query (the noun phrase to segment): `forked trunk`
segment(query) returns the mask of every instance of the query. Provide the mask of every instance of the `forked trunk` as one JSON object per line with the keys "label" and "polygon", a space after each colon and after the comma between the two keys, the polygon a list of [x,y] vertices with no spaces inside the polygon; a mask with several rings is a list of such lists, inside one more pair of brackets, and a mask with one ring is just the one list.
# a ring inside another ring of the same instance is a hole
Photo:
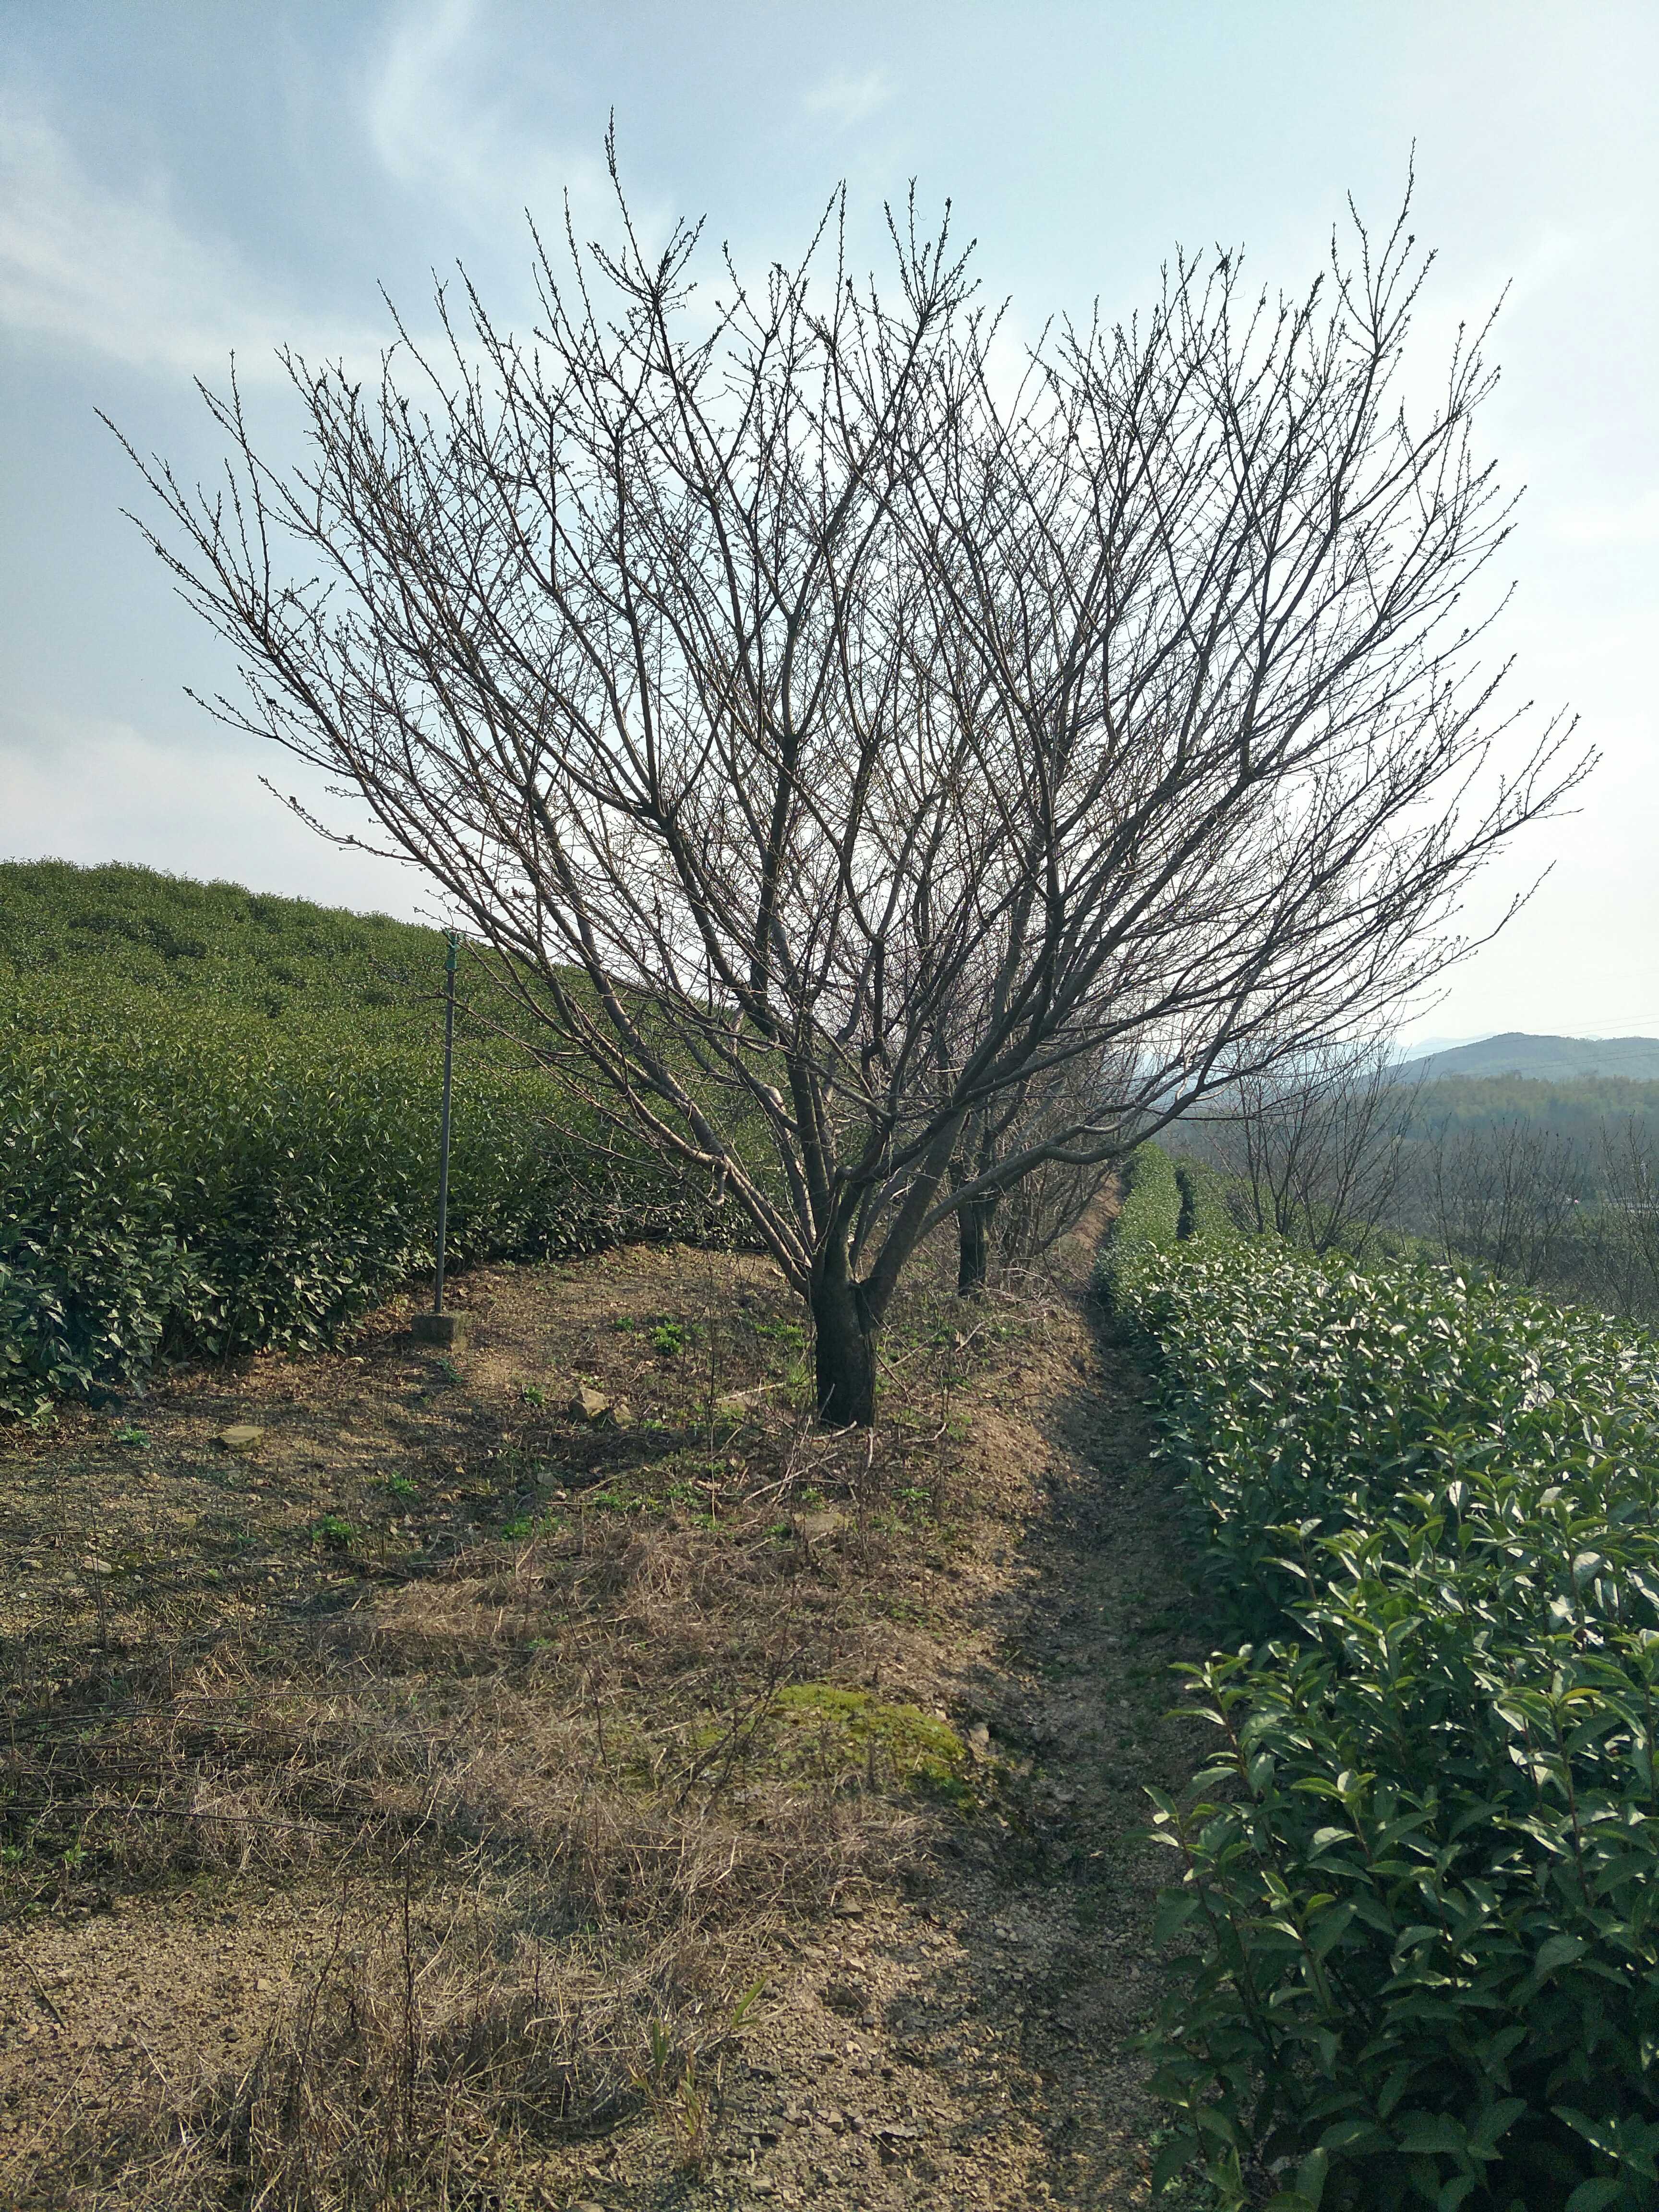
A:
{"label": "forked trunk", "polygon": [[815,1372],[819,1418],[833,1426],[873,1425],[875,1400],[875,1330],[862,1290],[850,1276],[843,1248],[823,1255],[814,1274],[810,1294],[815,1334]]}
{"label": "forked trunk", "polygon": [[965,1202],[957,1211],[959,1263],[957,1289],[958,1295],[975,1295],[985,1289],[988,1278],[992,1226],[1001,1194],[994,1192]]}

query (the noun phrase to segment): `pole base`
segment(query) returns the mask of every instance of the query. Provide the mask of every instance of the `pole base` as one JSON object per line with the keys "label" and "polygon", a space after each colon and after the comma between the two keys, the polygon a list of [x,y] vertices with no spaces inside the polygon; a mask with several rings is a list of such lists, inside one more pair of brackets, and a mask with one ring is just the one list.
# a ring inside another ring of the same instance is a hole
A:
{"label": "pole base", "polygon": [[441,1313],[425,1312],[416,1315],[412,1322],[412,1333],[417,1340],[453,1349],[464,1349],[471,1334],[471,1317],[465,1313],[447,1312]]}

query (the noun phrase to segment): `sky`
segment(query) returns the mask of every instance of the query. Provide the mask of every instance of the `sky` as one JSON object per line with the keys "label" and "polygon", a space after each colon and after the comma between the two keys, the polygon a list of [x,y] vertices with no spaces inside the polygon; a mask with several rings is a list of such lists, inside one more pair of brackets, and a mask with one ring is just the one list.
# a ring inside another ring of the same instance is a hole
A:
{"label": "sky", "polygon": [[607,222],[602,140],[612,112],[629,198],[648,226],[700,215],[747,267],[794,255],[837,181],[848,183],[855,238],[875,249],[883,204],[915,183],[927,202],[950,198],[988,289],[1031,331],[1055,312],[1133,313],[1176,246],[1242,246],[1263,284],[1300,288],[1314,273],[1348,195],[1376,222],[1392,216],[1414,157],[1416,231],[1438,250],[1419,330],[1426,374],[1456,331],[1504,298],[1492,349],[1504,372],[1480,437],[1524,501],[1502,563],[1515,592],[1498,643],[1516,656],[1515,697],[1575,709],[1601,762],[1565,818],[1534,828],[1480,878],[1465,921],[1478,935],[1541,874],[1525,909],[1412,1014],[1405,1042],[1523,1030],[1591,1036],[1659,1032],[1659,715],[1648,665],[1659,629],[1659,433],[1651,389],[1659,337],[1659,142],[1647,106],[1659,69],[1659,10],[1648,0],[584,0],[315,1],[4,0],[0,46],[0,857],[121,860],[416,917],[434,909],[411,870],[324,842],[285,811],[262,777],[349,829],[352,808],[275,750],[222,730],[185,696],[228,685],[228,655],[182,604],[120,510],[141,501],[131,465],[98,415],[190,477],[210,476],[219,452],[192,381],[222,385],[231,354],[272,450],[291,435],[274,349],[368,360],[389,331],[381,288],[420,324],[434,278],[463,264],[503,321],[528,318],[526,211],[556,222],[566,192],[584,232]]}

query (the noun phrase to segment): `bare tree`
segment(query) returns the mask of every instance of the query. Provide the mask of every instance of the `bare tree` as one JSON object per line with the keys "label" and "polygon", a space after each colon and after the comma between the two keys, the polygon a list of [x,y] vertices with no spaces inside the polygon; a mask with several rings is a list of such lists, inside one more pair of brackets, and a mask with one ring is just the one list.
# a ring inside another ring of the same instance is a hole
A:
{"label": "bare tree", "polygon": [[1427,1141],[1425,1164],[1428,1201],[1433,1229],[1449,1260],[1475,1259],[1498,1273],[1533,1285],[1559,1276],[1586,1191],[1585,1162],[1571,1135],[1516,1116],[1464,1127],[1442,1121]]}
{"label": "bare tree", "polygon": [[1570,1259],[1572,1291],[1626,1315],[1650,1318],[1659,1308],[1659,1149],[1650,1124],[1638,1114],[1603,1118],[1596,1132],[1593,1159],[1585,1163],[1595,1182],[1592,1200],[1578,1207]]}
{"label": "bare tree", "polygon": [[[283,474],[258,457],[238,389],[206,399],[232,448],[225,486],[191,491],[159,460],[140,465],[166,513],[151,538],[190,600],[242,653],[248,696],[217,712],[340,775],[496,956],[501,982],[545,1020],[548,1050],[598,1103],[729,1194],[811,1308],[820,1409],[833,1422],[872,1419],[877,1331],[911,1253],[934,1226],[1048,1164],[1087,1170],[1238,1075],[1367,1025],[1460,950],[1445,921],[1468,873],[1572,780],[1553,724],[1476,801],[1470,781],[1502,738],[1459,598],[1505,537],[1510,511],[1468,440],[1489,377],[1476,346],[1459,343],[1438,407],[1413,425],[1392,393],[1424,265],[1401,226],[1294,303],[1251,299],[1233,259],[1179,264],[1140,323],[1058,331],[1011,387],[998,381],[996,332],[947,236],[894,223],[891,289],[848,282],[837,206],[802,263],[749,288],[728,262],[714,303],[691,295],[695,229],[651,251],[622,209],[622,245],[538,251],[541,326],[527,343],[501,331],[469,286],[427,350],[404,329],[373,384],[287,356],[313,444],[307,465]],[[1077,1085],[1074,1113],[1009,1121],[988,1165],[970,1133],[1088,1060],[1127,1072],[1115,1096]]]}
{"label": "bare tree", "polygon": [[1406,1158],[1406,1142],[1422,1083],[1401,1083],[1389,1048],[1374,1043],[1316,1048],[1297,1063],[1243,1079],[1224,1109],[1205,1116],[1200,1127],[1218,1164],[1234,1178],[1250,1228],[1274,1232],[1322,1252],[1385,1221],[1401,1185]]}
{"label": "bare tree", "polygon": [[1601,1212],[1613,1216],[1617,1233],[1607,1240],[1619,1254],[1620,1310],[1651,1313],[1659,1304],[1659,1151],[1651,1126],[1639,1115],[1627,1115],[1603,1122],[1601,1133]]}
{"label": "bare tree", "polygon": [[[1104,1181],[1109,1169],[1098,1156],[1042,1157],[1036,1166],[1025,1168],[1005,1192],[995,1174],[1001,1163],[1044,1151],[1047,1139],[1056,1139],[1065,1153],[1083,1128],[1107,1139],[1113,1103],[1136,1093],[1134,1073],[1115,1060],[1088,1055],[1053,1067],[1043,1079],[1015,1087],[975,1109],[964,1123],[959,1152],[951,1169],[952,1188],[971,1182],[978,1192],[957,1208],[959,1294],[974,1295],[985,1288],[994,1263],[1003,1269],[1034,1261],[1078,1225]],[[1133,1126],[1127,1124],[1115,1133],[1112,1153],[1127,1150],[1134,1141]]]}

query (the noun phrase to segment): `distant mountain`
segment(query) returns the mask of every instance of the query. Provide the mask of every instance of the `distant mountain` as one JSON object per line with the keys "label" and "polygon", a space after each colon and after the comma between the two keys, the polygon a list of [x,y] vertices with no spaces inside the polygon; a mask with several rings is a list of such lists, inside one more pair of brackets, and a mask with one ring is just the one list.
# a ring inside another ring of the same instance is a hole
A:
{"label": "distant mountain", "polygon": [[[1408,1047],[1409,1057],[1414,1060],[1421,1060],[1481,1041],[1480,1034],[1465,1033],[1455,1036],[1433,1036],[1419,1037]],[[1396,1043],[1396,1049],[1405,1051],[1408,1049],[1402,1044]]]}
{"label": "distant mountain", "polygon": [[1596,1076],[1620,1077],[1639,1080],[1659,1080],[1659,1039],[1639,1037],[1589,1039],[1510,1032],[1403,1061],[1401,1073],[1408,1076],[1481,1078],[1515,1075],[1558,1082]]}

